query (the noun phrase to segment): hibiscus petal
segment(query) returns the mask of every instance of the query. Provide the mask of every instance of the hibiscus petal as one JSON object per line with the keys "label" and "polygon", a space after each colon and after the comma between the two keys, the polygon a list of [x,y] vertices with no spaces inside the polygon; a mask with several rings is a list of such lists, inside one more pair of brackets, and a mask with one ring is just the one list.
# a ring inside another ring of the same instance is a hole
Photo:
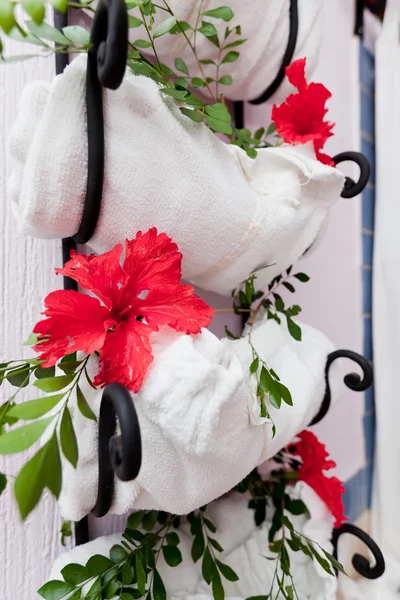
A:
{"label": "hibiscus petal", "polygon": [[300,58],[289,65],[286,69],[286,74],[290,83],[300,91],[306,90],[308,86],[305,75],[306,58]]}
{"label": "hibiscus petal", "polygon": [[133,318],[119,323],[112,332],[107,333],[105,342],[100,352],[100,370],[94,381],[94,385],[103,387],[109,383],[118,382],[125,386],[131,391],[136,392],[140,389],[149,367],[153,360],[150,342],[151,328]]}
{"label": "hibiscus petal", "polygon": [[142,291],[167,284],[179,283],[181,276],[181,269],[182,255],[179,251],[177,245],[164,233],[157,234],[157,228],[152,228],[143,234],[140,230],[134,240],[126,240],[126,257],[123,266],[124,271],[128,274],[129,280],[124,290],[125,294],[131,297],[139,295]]}
{"label": "hibiscus petal", "polygon": [[188,285],[179,284],[175,285],[171,285],[156,289],[151,289],[145,300],[138,300],[138,313],[143,316],[150,327],[154,330],[158,330],[160,326],[167,325],[176,330],[190,334],[195,334],[199,333],[202,327],[208,327],[214,314],[214,310],[210,307],[201,299],[195,295],[193,286]]}
{"label": "hibiscus petal", "polygon": [[125,282],[127,277],[121,267],[120,262],[122,251],[122,245],[118,244],[110,251],[102,254],[98,256],[94,255],[87,256],[71,251],[71,260],[67,262],[63,269],[56,269],[56,273],[72,278],[84,289],[93,293],[103,302],[108,309],[111,309],[119,292],[120,284]]}
{"label": "hibiscus petal", "polygon": [[109,312],[97,299],[82,293],[70,290],[60,290],[50,293],[45,300],[46,309],[44,313],[48,318],[37,323],[33,330],[40,338],[46,338],[34,346],[34,350],[40,354],[38,359],[45,360],[44,367],[51,367],[62,357],[76,351],[81,351],[90,354],[100,349],[104,342],[107,329],[116,323],[109,320]]}

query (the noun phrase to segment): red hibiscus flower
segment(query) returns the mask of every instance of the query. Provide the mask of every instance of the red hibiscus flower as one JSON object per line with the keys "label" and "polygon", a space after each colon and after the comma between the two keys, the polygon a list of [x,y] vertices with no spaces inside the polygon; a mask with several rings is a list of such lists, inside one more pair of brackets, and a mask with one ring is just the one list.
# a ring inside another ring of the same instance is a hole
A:
{"label": "red hibiscus flower", "polygon": [[277,131],[285,142],[292,145],[303,144],[313,141],[317,159],[326,164],[334,166],[332,159],[321,151],[328,138],[333,135],[332,130],[335,124],[324,121],[324,117],[327,112],[325,105],[331,94],[322,83],[307,83],[305,76],[306,59],[304,58],[296,61],[286,68],[286,73],[290,83],[298,89],[298,94],[290,94],[280,106],[273,105],[271,117],[276,126]]}
{"label": "red hibiscus flower", "polygon": [[121,267],[120,261],[123,248],[121,244],[105,254],[87,256],[71,251],[71,260],[55,272],[73,278],[83,288],[97,297],[93,297],[80,292],[61,290],[50,293],[45,300],[45,318],[33,328],[40,341],[35,347],[46,367],[53,366],[61,357],[80,350],[88,354],[99,351],[100,369],[94,380],[94,385],[103,387],[112,382],[118,382],[135,392],[139,390],[153,358],[151,350],[150,335],[164,326],[189,334],[196,334],[209,325],[214,311],[202,300],[194,294],[194,287],[180,283],[182,256],[176,244],[164,233],[158,235],[156,229],[152,228],[146,233],[138,232],[134,240],[126,240],[125,259]]}
{"label": "red hibiscus flower", "polygon": [[335,519],[335,527],[339,527],[346,519],[344,515],[344,508],[342,498],[344,491],[343,483],[337,477],[328,477],[323,473],[337,466],[333,460],[328,460],[329,455],[324,444],[322,444],[314,434],[308,431],[304,431],[297,436],[298,440],[291,444],[289,448],[292,454],[300,459],[302,464],[298,473],[298,479],[304,481],[312,488],[328,507]]}

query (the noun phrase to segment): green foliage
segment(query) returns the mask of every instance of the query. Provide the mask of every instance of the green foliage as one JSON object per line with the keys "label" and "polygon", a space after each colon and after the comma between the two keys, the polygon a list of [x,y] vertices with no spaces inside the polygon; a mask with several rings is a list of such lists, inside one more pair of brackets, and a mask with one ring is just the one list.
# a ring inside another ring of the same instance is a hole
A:
{"label": "green foliage", "polygon": [[72,528],[72,522],[70,521],[64,521],[62,524],[60,532],[61,536],[61,543],[64,548],[66,545],[66,538],[72,537],[73,533]]}

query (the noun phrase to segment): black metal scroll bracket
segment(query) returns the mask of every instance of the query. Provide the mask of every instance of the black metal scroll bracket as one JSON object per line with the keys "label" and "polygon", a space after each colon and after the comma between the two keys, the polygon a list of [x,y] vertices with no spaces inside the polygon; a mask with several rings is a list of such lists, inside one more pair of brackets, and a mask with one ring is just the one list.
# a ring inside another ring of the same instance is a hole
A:
{"label": "black metal scroll bracket", "polygon": [[382,553],[378,546],[371,538],[371,537],[358,527],[352,524],[345,523],[333,531],[332,543],[334,548],[334,556],[337,560],[338,550],[338,542],[340,537],[344,534],[349,534],[353,535],[362,541],[373,555],[376,564],[372,566],[367,558],[359,554],[355,554],[352,559],[352,563],[355,570],[362,576],[370,580],[377,579],[382,576],[385,570],[385,561]]}
{"label": "black metal scroll bracket", "polygon": [[88,52],[86,84],[87,129],[88,139],[88,170],[86,194],[81,224],[78,231],[73,237],[74,241],[81,244],[87,243],[94,234],[100,213],[104,178],[104,158],[105,154],[104,131],[103,102],[103,87],[114,90],[118,88],[122,82],[126,66],[128,47],[128,21],[126,5],[124,0],[100,0],[94,16],[90,39],[92,45]]}
{"label": "black metal scroll bracket", "polygon": [[347,358],[353,361],[361,367],[363,374],[363,378],[361,378],[359,374],[355,373],[347,374],[344,378],[344,382],[347,387],[354,391],[361,392],[367,390],[371,385],[373,381],[373,371],[371,363],[358,353],[348,350],[337,350],[328,355],[325,370],[326,391],[319,411],[315,417],[314,417],[309,426],[312,426],[320,422],[326,415],[329,410],[331,402],[331,391],[329,381],[329,369],[333,362],[339,358]]}
{"label": "black metal scroll bracket", "polygon": [[[121,481],[130,481],[135,479],[140,471],[142,456],[141,436],[139,423],[135,407],[130,394],[124,386],[118,383],[111,383],[105,389],[102,396],[99,421],[98,446],[98,461],[99,469],[97,502],[91,513],[96,517],[105,516],[111,508],[114,491],[114,472]],[[116,436],[116,417],[120,423],[121,434]]]}
{"label": "black metal scroll bracket", "polygon": [[358,181],[356,183],[351,177],[346,177],[344,187],[340,197],[345,198],[353,198],[362,192],[368,183],[371,170],[369,161],[364,155],[358,152],[350,151],[338,154],[332,158],[333,162],[337,165],[342,162],[350,161],[356,163],[360,169],[360,176]]}

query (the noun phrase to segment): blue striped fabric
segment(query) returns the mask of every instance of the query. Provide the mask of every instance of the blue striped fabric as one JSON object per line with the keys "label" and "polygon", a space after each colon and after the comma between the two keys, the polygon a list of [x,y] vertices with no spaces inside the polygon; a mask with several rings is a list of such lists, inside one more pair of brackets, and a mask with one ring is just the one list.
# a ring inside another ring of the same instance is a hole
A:
{"label": "blue striped fabric", "polygon": [[[371,174],[370,181],[362,195],[362,245],[363,265],[362,269],[363,289],[364,350],[364,355],[369,361],[373,359],[372,344],[372,264],[374,233],[375,192],[375,65],[374,56],[361,44],[359,70],[360,86],[361,126],[361,151],[368,159],[371,165]],[[346,514],[351,521],[355,520],[367,509],[371,507],[373,459],[374,454],[375,422],[374,393],[372,387],[365,394],[364,430],[366,454],[366,466],[345,483],[346,492],[344,499]]]}

